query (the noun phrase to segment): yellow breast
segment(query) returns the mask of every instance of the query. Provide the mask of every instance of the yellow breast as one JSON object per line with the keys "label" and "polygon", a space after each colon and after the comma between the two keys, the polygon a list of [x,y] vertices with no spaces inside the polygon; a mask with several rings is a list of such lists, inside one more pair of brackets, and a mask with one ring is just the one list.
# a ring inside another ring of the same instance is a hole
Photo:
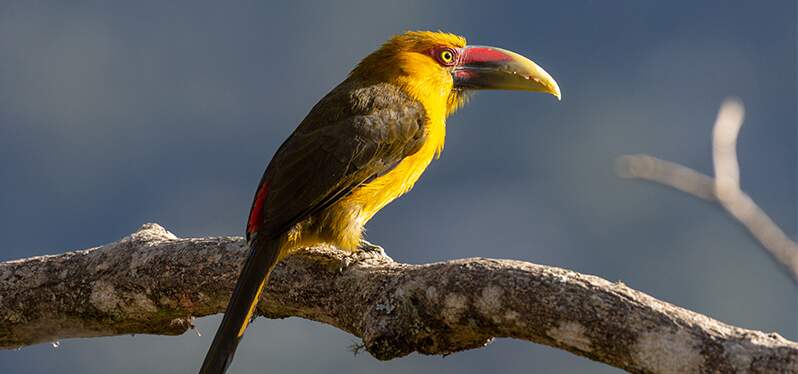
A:
{"label": "yellow breast", "polygon": [[426,136],[425,142],[417,152],[401,161],[393,170],[354,191],[350,196],[346,198],[347,202],[354,203],[361,208],[361,218],[364,224],[378,211],[395,199],[410,190],[430,163],[439,153],[443,147],[445,136],[445,123],[441,115],[438,120],[428,120],[425,126]]}
{"label": "yellow breast", "polygon": [[433,159],[439,155],[444,145],[446,128],[444,119],[456,108],[457,103],[451,103],[452,81],[449,73],[425,62],[428,58],[416,53],[403,56],[406,61],[405,68],[406,75],[398,76],[393,83],[401,87],[411,97],[420,102],[425,109],[427,120],[425,124],[426,138],[419,151],[403,160],[391,171],[354,191],[350,196],[345,199],[347,203],[353,203],[361,209],[360,219],[364,225],[376,212],[395,199],[410,190]]}

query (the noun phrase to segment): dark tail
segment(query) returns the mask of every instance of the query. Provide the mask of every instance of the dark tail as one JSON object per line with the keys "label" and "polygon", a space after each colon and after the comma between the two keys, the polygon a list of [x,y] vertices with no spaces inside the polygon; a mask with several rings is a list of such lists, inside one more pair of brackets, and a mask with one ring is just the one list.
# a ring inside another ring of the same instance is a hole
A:
{"label": "dark tail", "polygon": [[266,240],[260,241],[256,240],[252,245],[247,259],[241,272],[221,323],[218,329],[200,370],[199,374],[223,374],[232,361],[238,344],[250,320],[267,280],[269,274],[279,258],[280,246],[280,240]]}

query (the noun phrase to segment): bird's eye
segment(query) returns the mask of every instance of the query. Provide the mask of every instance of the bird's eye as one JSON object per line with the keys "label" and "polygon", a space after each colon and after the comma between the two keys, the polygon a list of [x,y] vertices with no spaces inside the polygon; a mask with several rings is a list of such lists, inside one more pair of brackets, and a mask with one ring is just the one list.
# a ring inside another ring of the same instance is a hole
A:
{"label": "bird's eye", "polygon": [[452,50],[448,48],[441,50],[438,55],[438,58],[441,64],[446,65],[453,65],[455,62],[455,52]]}
{"label": "bird's eye", "polygon": [[441,60],[444,62],[448,63],[452,61],[453,61],[453,55],[451,51],[445,50],[441,52]]}

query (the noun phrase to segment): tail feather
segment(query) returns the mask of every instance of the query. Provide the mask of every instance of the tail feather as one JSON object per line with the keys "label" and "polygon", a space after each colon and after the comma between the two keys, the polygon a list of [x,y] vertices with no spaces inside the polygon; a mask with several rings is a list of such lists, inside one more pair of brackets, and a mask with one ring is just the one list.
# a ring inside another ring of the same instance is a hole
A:
{"label": "tail feather", "polygon": [[248,325],[266,283],[269,274],[279,258],[280,244],[279,240],[264,240],[266,241],[253,243],[246,261],[239,277],[220,326],[207,353],[199,374],[223,374],[232,361],[236,348]]}

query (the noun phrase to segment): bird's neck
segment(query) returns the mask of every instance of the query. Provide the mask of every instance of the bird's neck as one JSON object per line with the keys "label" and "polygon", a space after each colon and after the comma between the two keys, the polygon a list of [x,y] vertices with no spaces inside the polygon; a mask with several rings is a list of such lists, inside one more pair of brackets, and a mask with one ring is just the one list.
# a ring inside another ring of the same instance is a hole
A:
{"label": "bird's neck", "polygon": [[418,102],[424,107],[427,119],[426,123],[427,141],[435,150],[434,154],[437,159],[444,147],[446,128],[446,119],[449,115],[448,96],[448,92],[452,89],[444,84],[439,84],[437,80],[423,80],[415,79],[405,76],[400,76],[395,80],[394,84],[398,85],[405,93]]}
{"label": "bird's neck", "polygon": [[[435,157],[443,150],[446,126],[446,118],[458,108],[462,102],[457,95],[452,97],[452,80],[450,74],[436,65],[429,63],[428,57],[417,53],[396,53],[381,49],[369,56],[360,63],[350,75],[350,78],[391,84],[399,88],[411,98],[420,103],[424,107],[427,119],[426,124],[427,140],[433,147]],[[395,61],[385,65],[384,61]]]}

